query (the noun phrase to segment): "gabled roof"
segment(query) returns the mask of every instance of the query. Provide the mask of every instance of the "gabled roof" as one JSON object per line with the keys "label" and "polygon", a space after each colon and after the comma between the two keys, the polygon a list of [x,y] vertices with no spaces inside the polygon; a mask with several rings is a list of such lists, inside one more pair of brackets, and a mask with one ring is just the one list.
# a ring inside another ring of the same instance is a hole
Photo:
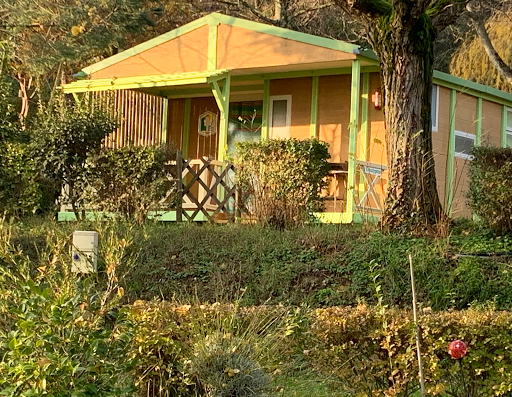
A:
{"label": "gabled roof", "polygon": [[249,21],[244,19],[224,15],[217,13],[212,13],[171,31],[149,40],[94,64],[84,68],[74,77],[83,78],[122,61],[191,32],[203,26],[213,26],[221,24],[242,28],[265,34],[333,50],[357,55],[374,60],[378,59],[374,53],[370,50],[363,50],[359,46],[345,42],[294,31],[287,29],[256,22]]}

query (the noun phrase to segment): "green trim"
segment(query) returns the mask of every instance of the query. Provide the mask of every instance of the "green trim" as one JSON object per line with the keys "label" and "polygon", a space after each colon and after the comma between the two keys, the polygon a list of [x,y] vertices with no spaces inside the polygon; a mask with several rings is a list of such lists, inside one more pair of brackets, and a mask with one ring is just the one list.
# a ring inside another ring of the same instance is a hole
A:
{"label": "green trim", "polygon": [[218,138],[218,152],[217,159],[220,161],[224,161],[227,150],[229,111],[229,104],[231,80],[230,74],[228,73],[225,78],[221,89],[218,81],[213,81],[210,83],[214,97],[220,111],[220,124]]}
{"label": "green trim", "polygon": [[[341,68],[318,69],[312,70],[306,70],[283,72],[267,73],[251,74],[239,76],[233,76],[233,81],[240,81],[255,80],[266,79],[270,80],[274,79],[295,78],[306,77],[336,75],[351,74],[351,67],[345,67]],[[380,72],[380,68],[377,66],[361,66],[361,72],[364,73]]]}
{"label": "green trim", "polygon": [[182,138],[182,150],[183,158],[188,159],[189,141],[190,126],[191,110],[191,100],[190,98],[186,98],[185,100],[184,115],[183,137]]}
{"label": "green trim", "polygon": [[503,106],[502,108],[501,121],[501,129],[500,134],[501,140],[500,138],[501,143],[501,147],[506,147],[507,145],[507,137],[506,133],[507,123],[507,106]]}
{"label": "green trim", "polygon": [[480,146],[482,143],[482,98],[477,98],[476,114],[475,127],[475,146]]}
{"label": "green trim", "polygon": [[[369,73],[364,73],[362,81],[361,106],[361,127],[358,136],[358,150],[357,159],[367,162],[369,153],[369,104],[370,78]],[[358,193],[364,194],[365,188],[365,180],[363,176],[363,170],[361,169],[360,181],[358,187]]]}
{"label": "green trim", "polygon": [[209,24],[208,47],[208,51],[207,70],[217,70],[217,56],[218,34],[218,24]]}
{"label": "green trim", "polygon": [[366,161],[368,160],[369,138],[369,113],[370,95],[370,77],[369,73],[363,73],[362,87],[361,102],[361,125],[359,149],[359,154],[358,158],[361,160]]}
{"label": "green trim", "polygon": [[168,125],[168,118],[169,100],[168,98],[164,98],[163,102],[162,113],[162,122],[161,131],[162,131],[161,142],[164,146],[165,145],[167,141]]}
{"label": "green trim", "polygon": [[[159,221],[176,222],[176,211],[149,211],[147,218],[157,220]],[[86,212],[85,215],[86,219],[90,221],[104,221],[115,216],[115,213],[110,213],[98,211],[99,212]],[[58,212],[57,220],[60,222],[76,221],[76,215],[72,212]],[[201,212],[198,212],[195,217],[193,221],[198,222],[204,222],[208,221],[207,217]],[[187,210],[186,212],[190,217],[195,212],[191,210]]]}
{"label": "green trim", "polygon": [[209,82],[217,77],[222,78],[226,75],[226,70],[214,70],[216,71],[198,72],[193,72],[178,74],[168,74],[128,77],[109,79],[103,79],[83,80],[63,85],[62,88],[64,93],[72,93],[94,91],[107,91],[119,89],[127,89],[148,88],[195,84],[204,84]]}
{"label": "green trim", "polygon": [[180,27],[135,46],[87,67],[83,68],[82,72],[89,75],[113,65],[150,49],[188,33],[201,27],[207,25],[208,16],[205,16]]}
{"label": "green trim", "polygon": [[346,212],[342,213],[338,212],[315,212],[311,214],[317,223],[333,224],[348,223],[376,223],[381,219],[377,216],[371,215],[363,215],[359,213],[356,213],[351,216]]}
{"label": "green trim", "polygon": [[73,75],[72,77],[76,78],[78,80],[87,78],[88,75],[84,72],[83,71],[79,71],[79,72]]}
{"label": "green trim", "polygon": [[317,138],[317,128],[318,106],[318,101],[319,81],[319,77],[315,75],[312,79],[312,91],[311,104],[310,127],[310,138]]}
{"label": "green trim", "polygon": [[[244,19],[228,16],[217,13],[213,13],[207,16],[217,23],[229,25],[234,27],[238,27],[254,31],[304,43],[335,50],[357,55],[361,53],[360,46],[337,40],[330,39],[309,34],[298,32],[283,28],[256,22],[249,21]],[[369,57],[369,52],[365,51],[364,56]]]}
{"label": "green trim", "polygon": [[325,223],[332,223],[337,224],[344,223],[348,223],[352,222],[353,217],[349,214],[345,212],[344,213],[338,212],[316,212],[312,214],[316,222]]}
{"label": "green trim", "polygon": [[263,100],[262,119],[261,135],[261,139],[269,139],[269,117],[270,95],[270,80],[264,80]]}
{"label": "green trim", "polygon": [[453,195],[454,185],[453,186],[454,178],[454,168],[455,146],[455,128],[456,106],[456,90],[452,89],[450,93],[449,127],[449,135],[446,172],[445,198],[446,212],[448,216],[451,216],[452,208]]}
{"label": "green trim", "polygon": [[350,129],[349,142],[348,165],[347,190],[347,196],[346,211],[349,215],[351,222],[352,220],[355,207],[355,188],[357,139],[360,95],[360,61],[355,59],[352,63],[351,96],[349,131]]}
{"label": "green trim", "polygon": [[482,84],[476,83],[438,71],[434,71],[434,83],[442,86],[460,91],[464,93],[485,99],[490,101],[509,106],[512,106],[512,94]]}

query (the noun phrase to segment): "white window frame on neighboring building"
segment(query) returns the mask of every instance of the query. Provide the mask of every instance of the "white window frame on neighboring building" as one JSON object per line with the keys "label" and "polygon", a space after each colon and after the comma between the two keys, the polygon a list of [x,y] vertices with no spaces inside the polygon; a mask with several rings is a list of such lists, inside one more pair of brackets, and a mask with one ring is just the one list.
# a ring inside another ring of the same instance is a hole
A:
{"label": "white window frame on neighboring building", "polygon": [[[457,136],[464,138],[471,139],[473,142],[473,146],[475,145],[476,139],[476,135],[468,133],[461,131],[455,130],[454,132],[456,137]],[[465,153],[461,152],[457,152],[457,149],[454,144],[454,156],[468,160],[472,160],[473,156],[470,154]]]}
{"label": "white window frame on neighboring building", "polygon": [[289,136],[289,130],[291,123],[291,113],[292,99],[292,95],[277,95],[275,96],[270,96],[269,99],[269,137],[272,138],[274,137],[273,130],[274,129],[273,122],[273,116],[274,102],[276,101],[287,100],[286,121],[286,126],[282,127],[275,127],[278,128],[283,128],[286,134]]}
{"label": "white window frame on neighboring building", "polygon": [[[510,125],[508,124],[509,114],[512,113],[512,108],[507,108],[507,115],[506,132],[506,138],[512,137],[512,125]],[[505,142],[509,141],[508,140],[507,138]],[[506,145],[509,147],[512,147],[510,146]]]}
{"label": "white window frame on neighboring building", "polygon": [[[431,115],[432,129],[433,133],[438,131],[439,117],[439,86],[435,84],[434,83],[432,90],[432,108]],[[434,113],[433,106],[435,103],[435,111]]]}

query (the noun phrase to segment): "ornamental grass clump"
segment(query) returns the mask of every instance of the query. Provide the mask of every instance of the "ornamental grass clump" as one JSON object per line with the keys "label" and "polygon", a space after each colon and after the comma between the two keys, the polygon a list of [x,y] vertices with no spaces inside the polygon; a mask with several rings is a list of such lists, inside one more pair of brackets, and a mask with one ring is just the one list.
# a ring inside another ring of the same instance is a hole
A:
{"label": "ornamental grass clump", "polygon": [[209,397],[257,397],[264,396],[270,385],[270,378],[256,360],[254,350],[249,342],[230,334],[216,333],[207,337],[195,345],[193,357],[191,361],[191,372],[202,386]]}

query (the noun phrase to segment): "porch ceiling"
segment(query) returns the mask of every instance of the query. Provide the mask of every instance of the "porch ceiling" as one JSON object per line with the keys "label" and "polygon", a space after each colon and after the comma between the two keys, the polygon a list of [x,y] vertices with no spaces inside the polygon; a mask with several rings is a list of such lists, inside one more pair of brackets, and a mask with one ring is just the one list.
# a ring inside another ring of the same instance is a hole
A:
{"label": "porch ceiling", "polygon": [[124,89],[140,89],[147,92],[159,87],[165,87],[182,86],[206,84],[225,78],[228,74],[228,70],[214,70],[212,71],[183,73],[179,74],[167,74],[106,79],[98,79],[82,80],[63,85],[62,89],[64,93],[77,93],[95,91],[106,91]]}

